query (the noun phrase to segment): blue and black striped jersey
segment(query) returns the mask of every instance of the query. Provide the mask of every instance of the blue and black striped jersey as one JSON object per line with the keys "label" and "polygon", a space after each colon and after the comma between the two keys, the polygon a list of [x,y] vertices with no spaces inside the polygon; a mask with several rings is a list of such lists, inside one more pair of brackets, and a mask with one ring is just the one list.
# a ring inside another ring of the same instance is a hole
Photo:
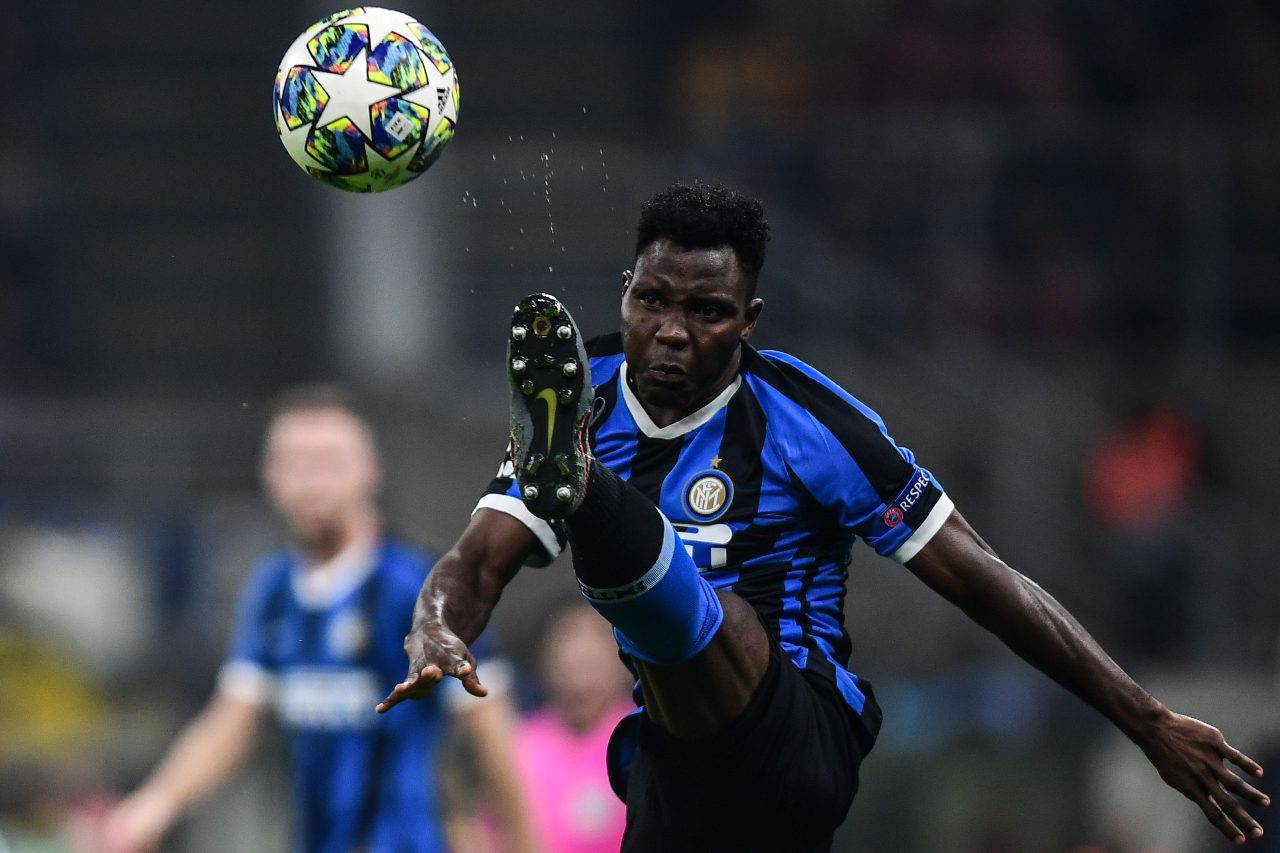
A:
{"label": "blue and black striped jersey", "polygon": [[306,591],[305,570],[294,552],[282,550],[263,559],[241,601],[238,628],[220,678],[222,690],[276,712],[291,745],[294,783],[294,850],[321,852],[358,850],[436,853],[447,848],[433,768],[445,736],[445,693],[410,704],[402,713],[377,715],[373,705],[403,676],[406,664],[402,641],[410,626],[417,593],[432,561],[394,540],[386,539],[350,573],[349,581],[319,597]]}
{"label": "blue and black striped jersey", "polygon": [[[952,504],[933,475],[917,464],[911,451],[894,443],[879,416],[818,371],[787,354],[745,347],[740,375],[716,399],[674,424],[659,428],[649,418],[628,384],[620,334],[595,339],[587,346],[596,396],[590,442],[596,458],[653,500],[675,527],[702,574],[714,587],[732,590],[753,605],[772,638],[795,665],[830,679],[873,737],[881,715],[849,668],[851,647],[843,616],[848,564],[855,539],[861,538],[881,554],[905,562],[917,554],[950,515]],[[552,527],[529,513],[518,499],[509,458],[479,504],[508,512],[528,523],[552,558],[565,543]]]}

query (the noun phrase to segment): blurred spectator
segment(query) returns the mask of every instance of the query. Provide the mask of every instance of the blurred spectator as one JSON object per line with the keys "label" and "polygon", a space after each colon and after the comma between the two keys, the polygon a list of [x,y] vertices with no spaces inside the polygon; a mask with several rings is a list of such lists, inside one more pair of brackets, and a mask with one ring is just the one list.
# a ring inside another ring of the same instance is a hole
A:
{"label": "blurred spectator", "polygon": [[1163,661],[1178,658],[1185,648],[1191,626],[1192,554],[1182,530],[1199,474],[1201,455],[1199,439],[1190,419],[1171,406],[1163,405],[1138,412],[1102,437],[1089,460],[1087,472],[1087,500],[1101,528],[1107,581],[1120,598],[1121,612],[1128,617],[1128,647],[1147,659]]}
{"label": "blurred spectator", "polygon": [[625,808],[609,787],[604,752],[617,721],[635,707],[629,698],[630,676],[619,661],[610,625],[584,603],[577,600],[555,613],[540,649],[542,674],[549,693],[548,704],[522,721],[518,734],[517,765],[528,797],[531,816],[542,849],[554,853],[602,853],[619,849],[625,825]]}
{"label": "blurred spectator", "polygon": [[377,717],[373,706],[405,674],[402,644],[429,561],[383,532],[376,498],[381,470],[370,427],[340,392],[324,388],[297,389],[283,398],[266,432],[262,481],[292,536],[291,548],[266,557],[242,600],[239,627],[213,699],[180,737],[146,783],[115,810],[106,823],[106,841],[112,850],[133,851],[153,849],[174,822],[244,763],[267,711],[274,710],[290,737],[294,767],[295,835],[300,850],[436,851],[446,849],[433,769],[450,710],[481,750],[498,753],[483,760],[500,812],[517,838],[523,837],[517,782],[508,768],[511,741],[504,714],[485,711],[505,701],[495,666],[489,668],[487,681],[497,695],[479,702],[461,692],[460,682],[451,678],[429,698],[390,716]]}

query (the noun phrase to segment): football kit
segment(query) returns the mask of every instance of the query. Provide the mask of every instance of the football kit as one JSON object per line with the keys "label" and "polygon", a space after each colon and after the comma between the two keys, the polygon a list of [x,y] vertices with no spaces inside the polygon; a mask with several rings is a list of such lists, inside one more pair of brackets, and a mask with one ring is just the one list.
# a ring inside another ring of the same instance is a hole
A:
{"label": "football kit", "polygon": [[[873,743],[882,717],[869,684],[850,669],[851,643],[842,623],[849,560],[855,539],[862,539],[883,555],[904,562],[917,555],[954,509],[935,476],[917,464],[911,451],[894,443],[877,415],[822,374],[787,354],[744,347],[740,374],[718,397],[674,424],[659,428],[646,414],[629,383],[619,334],[593,340],[587,346],[594,389],[588,440],[595,460],[647,497],[671,523],[700,574],[713,588],[733,591],[753,606],[775,648],[763,692],[772,696],[771,704],[755,700],[741,723],[755,726],[754,738],[786,732],[780,743],[804,745],[809,773],[841,758],[840,750],[818,751],[822,740],[838,741],[844,725],[857,754],[845,753],[843,762],[854,769]],[[672,779],[682,774],[654,773],[656,765],[698,753],[705,744],[663,743],[663,732],[639,712],[621,726],[609,757],[616,789],[628,802],[632,825],[644,823],[631,808],[640,794],[626,789],[638,768],[651,788],[653,778]],[[566,545],[562,526],[534,516],[521,500],[510,456],[478,505],[508,513],[524,521],[549,559]],[[785,778],[785,768],[755,756],[740,767],[746,772]],[[822,806],[843,816],[856,785],[856,774],[834,794],[844,802]],[[660,812],[699,799],[667,791]],[[637,737],[646,760],[633,768]],[[627,638],[615,631],[626,658]],[[795,750],[777,760],[796,761]],[[759,743],[756,754],[770,751]]]}

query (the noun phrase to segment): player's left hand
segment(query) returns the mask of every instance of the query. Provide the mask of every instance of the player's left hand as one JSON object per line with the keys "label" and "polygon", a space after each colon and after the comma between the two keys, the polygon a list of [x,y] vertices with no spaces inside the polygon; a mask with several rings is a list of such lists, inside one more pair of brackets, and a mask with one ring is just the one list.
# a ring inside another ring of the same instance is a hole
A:
{"label": "player's left hand", "polygon": [[1165,782],[1198,805],[1209,821],[1227,838],[1237,844],[1262,837],[1263,829],[1245,810],[1238,798],[1261,807],[1269,806],[1270,798],[1241,779],[1227,764],[1228,760],[1255,778],[1262,776],[1263,770],[1254,760],[1228,744],[1218,729],[1201,721],[1168,711],[1138,742]]}

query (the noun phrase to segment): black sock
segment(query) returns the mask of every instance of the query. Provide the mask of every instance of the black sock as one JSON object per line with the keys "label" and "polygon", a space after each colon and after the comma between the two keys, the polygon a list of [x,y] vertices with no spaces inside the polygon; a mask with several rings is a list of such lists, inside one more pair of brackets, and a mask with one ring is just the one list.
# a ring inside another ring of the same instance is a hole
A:
{"label": "black sock", "polygon": [[641,577],[653,566],[662,549],[664,532],[661,514],[649,499],[597,461],[592,464],[582,504],[567,519],[568,538],[571,545],[575,574],[584,584],[599,588],[617,587]]}

